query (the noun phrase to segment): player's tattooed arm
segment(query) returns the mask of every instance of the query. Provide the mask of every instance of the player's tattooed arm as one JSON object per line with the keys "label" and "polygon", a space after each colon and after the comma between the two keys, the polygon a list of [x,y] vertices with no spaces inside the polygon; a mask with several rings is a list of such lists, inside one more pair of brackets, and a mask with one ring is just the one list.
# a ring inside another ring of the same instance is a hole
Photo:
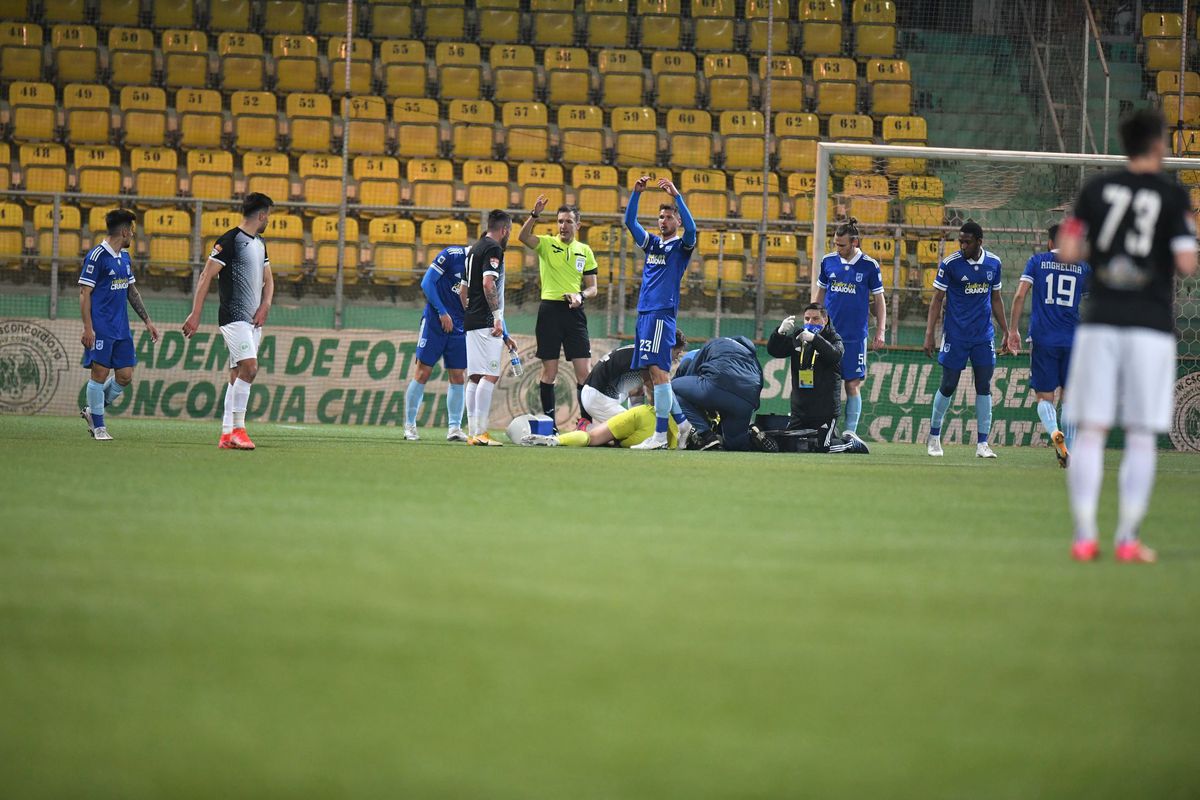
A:
{"label": "player's tattooed arm", "polygon": [[491,310],[494,312],[500,308],[500,295],[499,286],[496,280],[490,275],[485,275],[483,282],[483,292]]}
{"label": "player's tattooed arm", "polygon": [[127,294],[128,301],[138,315],[146,325],[153,342],[159,341],[159,331],[151,320],[147,310],[136,286],[130,285]]}

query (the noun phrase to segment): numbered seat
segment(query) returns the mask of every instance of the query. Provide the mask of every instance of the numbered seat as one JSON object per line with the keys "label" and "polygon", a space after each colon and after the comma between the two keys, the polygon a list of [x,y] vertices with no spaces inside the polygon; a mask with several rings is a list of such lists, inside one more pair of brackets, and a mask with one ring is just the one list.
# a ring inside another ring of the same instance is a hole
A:
{"label": "numbered seat", "polygon": [[263,22],[262,29],[265,34],[270,35],[284,34],[296,36],[306,34],[307,26],[305,3],[298,0],[267,0],[263,4]]}
{"label": "numbered seat", "polygon": [[[207,254],[212,252],[214,246],[219,238],[227,232],[240,225],[242,218],[236,210],[231,208],[221,210],[201,212],[201,252],[207,259]],[[272,242],[272,255],[274,247]]]}
{"label": "numbered seat", "polygon": [[196,30],[172,29],[163,32],[161,42],[164,61],[165,84],[167,88],[202,88],[208,85],[209,72],[208,41],[206,34]]}
{"label": "numbered seat", "polygon": [[615,138],[615,165],[624,167],[635,166],[651,166],[656,164],[658,159],[658,140],[656,116],[654,109],[646,107],[621,107],[613,109],[611,116],[611,125]]}
{"label": "numbered seat", "polygon": [[[122,161],[121,152],[117,147],[109,145],[95,145],[86,147],[78,147],[73,152],[73,160],[77,181],[78,191],[86,195],[100,195],[115,196],[120,194],[122,186]],[[99,202],[107,204],[114,202],[109,199],[101,201],[84,200],[84,205],[95,205]]]}
{"label": "numbered seat", "polygon": [[[874,124],[872,118],[866,115],[844,114],[835,114],[830,117],[828,127],[828,136],[835,141],[870,143],[874,137]],[[836,155],[832,161],[833,170],[838,173],[869,172],[873,170],[873,158],[868,156]]]}
{"label": "numbered seat", "polygon": [[37,82],[42,80],[43,56],[43,30],[41,26],[30,22],[7,21],[0,24],[0,71],[7,80]]}
{"label": "numbered seat", "polygon": [[469,160],[463,164],[463,179],[467,193],[467,204],[470,208],[484,210],[496,208],[508,208],[511,204],[509,188],[509,168],[505,162],[488,160]]}
{"label": "numbered seat", "polygon": [[373,283],[385,285],[413,285],[417,283],[422,272],[416,262],[416,231],[412,220],[390,217],[371,219],[368,225],[368,239],[372,252],[372,263],[371,278]]}
{"label": "numbered seat", "polygon": [[272,53],[276,90],[281,93],[299,92],[313,93],[317,91],[320,74],[317,43],[315,37],[296,34],[279,34],[272,39]]}
{"label": "numbered seat", "polygon": [[[812,173],[792,173],[787,180],[787,194],[791,198],[793,215],[797,221],[810,222],[814,220],[815,198],[817,187],[816,175]],[[827,221],[833,221],[835,217],[835,202],[827,202]],[[825,191],[827,195],[832,194],[833,187],[832,176],[826,183]]]}
{"label": "numbered seat", "polygon": [[697,252],[699,256],[702,292],[708,296],[716,296],[719,292],[725,296],[742,294],[748,289],[744,235],[738,232],[705,230],[698,233]]}
{"label": "numbered seat", "polygon": [[152,84],[154,65],[154,46],[153,35],[149,30],[137,28],[115,27],[109,31],[108,40],[110,79],[114,86],[138,85],[143,86]]}
{"label": "numbered seat", "polygon": [[224,32],[219,35],[217,49],[220,60],[219,72],[222,90],[229,92],[240,90],[262,91],[264,87],[265,62],[262,38],[255,34],[240,32]]}
{"label": "numbered seat", "polygon": [[12,183],[11,166],[11,149],[8,143],[0,142],[0,189],[7,189],[11,187]]}
{"label": "numbered seat", "polygon": [[698,109],[672,109],[667,112],[666,121],[666,129],[670,142],[668,160],[671,166],[676,167],[708,169],[712,167],[712,125],[711,116],[708,112]]}
{"label": "numbered seat", "polygon": [[732,170],[762,168],[765,143],[765,124],[761,112],[753,111],[726,111],[721,113],[719,120],[719,129],[723,142],[725,167]]}
{"label": "numbered seat", "polygon": [[195,198],[205,200],[226,200],[234,196],[234,161],[232,153],[222,150],[193,150],[186,153],[186,165],[190,193]]}
{"label": "numbered seat", "polygon": [[147,244],[148,256],[146,263],[148,273],[153,276],[183,278],[191,275],[193,271],[192,254],[192,223],[190,214],[184,210],[156,208],[147,210],[142,216],[140,230],[142,242]]}
{"label": "numbered seat", "polygon": [[[881,124],[884,143],[912,146],[924,146],[927,142],[927,128],[924,118],[915,116],[886,116]],[[887,172],[892,175],[907,174],[925,174],[927,163],[925,159],[917,158],[888,158],[887,163]]]}
{"label": "numbered seat", "polygon": [[903,216],[905,224],[921,226],[941,226],[945,218],[944,193],[944,185],[940,179],[932,176],[902,176],[897,179],[897,196],[903,207]]}
{"label": "numbered seat", "polygon": [[579,165],[572,169],[572,183],[576,191],[576,206],[583,212],[591,214],[618,214],[621,206],[617,171],[615,167],[600,165]]}
{"label": "numbered seat", "polygon": [[799,13],[801,33],[801,53],[806,56],[839,55],[842,51],[842,28],[843,10],[841,0],[799,0]]}
{"label": "numbered seat", "polygon": [[11,137],[14,142],[21,142],[51,140],[54,136],[57,119],[55,90],[52,84],[16,81],[9,85],[8,100],[11,111]]}
{"label": "numbered seat", "polygon": [[772,81],[772,109],[777,112],[782,111],[802,112],[805,108],[806,89],[805,91],[803,63],[798,57],[785,55],[772,55],[769,65],[766,56],[759,59],[758,72],[761,87],[765,81],[769,70]]}
{"label": "numbered seat", "polygon": [[549,146],[548,113],[545,105],[540,103],[506,102],[502,107],[502,127],[505,133],[505,141],[507,149],[507,158],[510,162],[531,161],[547,161]]}
{"label": "numbered seat", "polygon": [[276,150],[278,146],[278,127],[276,94],[268,92],[238,91],[231,96],[230,105],[233,121],[235,146],[239,151],[254,150]]}
{"label": "numbered seat", "polygon": [[[448,160],[436,159],[411,159],[406,166],[406,176],[411,192],[411,202],[415,207],[448,209],[454,205],[454,171],[452,163]],[[428,217],[431,213],[443,213],[445,212],[413,211],[416,218]]]}
{"label": "numbered seat", "polygon": [[277,201],[286,201],[292,194],[291,189],[289,161],[286,155],[276,152],[248,152],[242,158],[242,171],[246,179],[246,193],[260,192]]}
{"label": "numbered seat", "polygon": [[598,59],[598,68],[601,84],[601,105],[607,108],[618,106],[641,106],[644,102],[644,93],[643,62],[641,54],[634,50],[607,49],[600,52]]}
{"label": "numbered seat", "polygon": [[779,169],[784,172],[813,172],[816,168],[816,159],[817,145],[820,135],[818,116],[808,113],[781,112],[775,116],[774,132],[778,138],[777,152]]}
{"label": "numbered seat", "polygon": [[440,97],[444,100],[463,99],[477,100],[481,98],[482,80],[482,70],[479,45],[472,43],[443,43],[438,44],[435,51],[435,66],[437,70]]}
{"label": "numbered seat", "polygon": [[575,42],[575,29],[574,0],[559,3],[554,0],[531,0],[531,10],[533,18],[533,41],[546,47],[563,46],[572,46]]}
{"label": "numbered seat", "polygon": [[455,161],[492,158],[495,133],[495,108],[491,102],[484,100],[460,100],[450,101],[448,112],[448,117],[451,127],[451,152]]}
{"label": "numbered seat", "polygon": [[306,213],[328,212],[329,208],[339,205],[343,197],[342,181],[343,161],[340,155],[306,153],[299,156],[297,163],[297,172],[300,182],[300,198],[317,209],[306,209]]}
{"label": "numbered seat", "polygon": [[393,117],[397,127],[397,152],[401,157],[434,158],[439,155],[440,131],[438,106],[436,101],[430,98],[413,99],[403,98],[395,101],[393,108]]}
{"label": "numbered seat", "polygon": [[100,144],[109,142],[111,127],[110,94],[106,86],[96,84],[68,84],[63,91],[63,104],[67,125],[67,143],[73,146],[88,144]]}
{"label": "numbered seat", "polygon": [[171,28],[182,29],[195,28],[196,22],[193,0],[152,0],[152,13],[153,27],[157,29],[166,29]]}
{"label": "numbered seat", "polygon": [[606,285],[618,283],[621,245],[621,238],[625,229],[619,225],[597,224],[588,226],[581,232],[581,237],[593,251],[597,266],[597,282],[602,291]]}
{"label": "numbered seat", "polygon": [[872,116],[899,115],[907,115],[911,113],[912,107],[912,85],[907,83],[877,82],[870,85],[871,112]]}
{"label": "numbered seat", "polygon": [[51,34],[51,40],[58,81],[62,83],[97,83],[99,54],[96,29],[88,25],[54,25]]}
{"label": "numbered seat", "polygon": [[394,210],[400,203],[400,170],[398,158],[386,156],[360,156],[354,159],[352,166],[352,175],[358,186],[358,202],[363,206],[371,207],[362,209],[360,213],[367,216],[378,216]]}
{"label": "numbered seat", "polygon": [[837,57],[815,58],[812,65],[816,99],[816,112],[823,117],[833,114],[851,114],[857,112],[857,67],[852,59]]}
{"label": "numbered seat", "polygon": [[1158,73],[1155,77],[1155,90],[1160,96],[1169,95],[1178,96],[1182,82],[1184,95],[1200,95],[1200,74],[1190,71],[1183,73],[1176,71],[1167,70]]}
{"label": "numbered seat", "polygon": [[124,144],[128,147],[137,145],[160,146],[164,144],[167,122],[165,90],[157,87],[138,87],[126,86],[121,89],[119,97],[119,106],[121,113],[121,126]]}
{"label": "numbered seat", "polygon": [[627,47],[629,36],[628,0],[585,0],[584,9],[587,16],[586,35],[588,46],[592,48],[622,48]]}
{"label": "numbered seat", "polygon": [[519,41],[521,25],[520,0],[484,0],[477,3],[477,25],[480,42],[495,44],[511,44]]}
{"label": "numbered seat", "polygon": [[1144,42],[1145,64],[1147,72],[1156,72],[1162,70],[1178,70],[1181,60],[1181,39],[1183,28],[1183,17],[1179,14],[1153,12],[1144,14],[1142,20],[1142,34]]}
{"label": "numbered seat", "polygon": [[604,160],[605,150],[605,139],[602,110],[596,106],[580,105],[564,105],[559,108],[557,115],[557,122],[560,133],[561,161],[568,165],[600,163]]}
{"label": "numbered seat", "polygon": [[[764,287],[770,297],[792,300],[799,296],[801,292],[799,266],[799,256],[803,249],[802,241],[793,234],[787,233],[771,232],[764,236],[765,248]],[[754,234],[751,238],[750,250],[753,255],[759,253],[759,237]]]}
{"label": "numbered seat", "polygon": [[761,54],[767,51],[769,3],[774,5],[774,20],[772,50],[773,54],[784,54],[790,52],[789,36],[790,4],[787,0],[746,0],[746,15],[748,19],[749,49],[752,53]]}
{"label": "numbered seat", "polygon": [[848,215],[857,218],[862,224],[886,224],[889,220],[889,200],[890,192],[888,180],[884,175],[872,174],[853,174],[845,176],[843,181],[842,194],[846,202]]}
{"label": "numbered seat", "polygon": [[587,50],[580,48],[562,47],[558,48],[547,48],[544,54],[544,69],[546,74],[547,96],[548,103],[555,106],[563,104],[586,104],[590,102],[591,76]]}
{"label": "numbered seat", "polygon": [[0,202],[0,268],[12,271],[20,270],[23,264],[24,250],[24,212],[20,205],[6,202]]}
{"label": "numbered seat", "polygon": [[[744,219],[757,220],[762,218],[764,206],[763,189],[763,176],[761,171],[738,171],[732,175],[733,191],[737,198],[739,213]],[[778,174],[771,172],[769,176],[766,203],[766,215],[768,220],[778,220],[782,213],[782,199]]]}
{"label": "numbered seat", "polygon": [[462,3],[440,3],[436,1],[425,7],[425,38],[435,40],[443,40],[460,41],[465,39],[466,9]]}
{"label": "numbered seat", "polygon": [[106,0],[98,5],[98,23],[101,28],[120,27],[135,27],[139,24],[141,11],[141,0]]}
{"label": "numbered seat", "polygon": [[664,51],[652,53],[651,61],[651,71],[654,78],[658,106],[667,108],[676,107],[695,108],[697,104],[698,86],[695,54],[684,51]]}
{"label": "numbered seat", "polygon": [[536,77],[536,64],[533,48],[526,45],[507,44],[492,47],[489,56],[492,76],[493,96],[496,102],[516,101],[531,102],[535,100]]}
{"label": "numbered seat", "polygon": [[638,18],[638,44],[642,50],[652,52],[662,50],[680,50],[682,38],[682,22],[683,16],[680,0],[637,0],[636,11]]}
{"label": "numbered seat", "polygon": [[221,147],[223,123],[221,96],[216,90],[188,89],[178,91],[175,95],[175,106],[179,119],[181,137],[180,146],[186,149],[196,148],[209,149],[216,149]]}
{"label": "numbered seat", "polygon": [[565,184],[563,169],[559,164],[525,162],[517,164],[517,185],[522,193],[520,208],[531,208],[539,195],[545,195],[548,199],[547,208],[557,208],[566,203],[563,188]]}
{"label": "numbered seat", "polygon": [[369,15],[371,36],[376,39],[411,39],[414,33],[413,16],[413,5],[406,3],[381,3],[371,2],[369,6]]}
{"label": "numbered seat", "polygon": [[431,264],[441,250],[448,246],[469,246],[467,227],[465,223],[460,220],[452,219],[431,219],[421,222],[420,227],[420,236],[422,248],[422,254],[420,264],[423,266]]}
{"label": "numbered seat", "polygon": [[726,110],[744,110],[750,106],[750,80],[747,60],[744,55],[732,53],[718,55],[708,55],[704,57],[704,73],[708,90],[709,101],[708,108],[715,111]]}
{"label": "numbered seat", "polygon": [[[82,225],[80,209],[72,206],[60,205],[57,224],[58,257],[60,261],[60,271],[76,269],[82,253]],[[39,204],[34,207],[33,217],[34,229],[37,241],[38,268],[47,271],[51,270],[55,246],[55,216],[53,204]]]}
{"label": "numbered seat", "polygon": [[288,121],[289,151],[293,153],[316,152],[326,152],[330,151],[332,106],[331,98],[326,95],[309,93],[293,93],[286,96],[285,113]]}
{"label": "numbered seat", "polygon": [[[336,280],[338,271],[339,251],[339,216],[335,214],[318,216],[313,219],[311,233],[315,249],[316,259],[315,281],[320,284],[333,284]],[[358,221],[348,216],[344,221],[344,249],[342,265],[342,285],[354,285],[358,283],[360,258]]]}
{"label": "numbered seat", "polygon": [[731,0],[697,0],[691,4],[693,23],[694,48],[699,53],[722,53],[734,50],[735,23],[734,19],[735,3]]}
{"label": "numbered seat", "polygon": [[[891,288],[892,279],[895,273],[896,240],[892,238],[883,236],[865,236],[861,239],[860,247],[862,251],[880,263],[881,271],[881,278],[884,282],[885,288]],[[903,246],[900,251],[903,253]]]}
{"label": "numbered seat", "polygon": [[[44,0],[42,12],[44,20],[51,23],[81,23],[85,21],[87,10],[85,0]],[[16,3],[23,15],[26,6],[23,2]]]}
{"label": "numbered seat", "polygon": [[861,59],[880,57],[890,58],[895,55],[897,34],[895,25],[862,24],[855,27],[855,56]]}
{"label": "numbered seat", "polygon": [[418,41],[404,40],[383,42],[380,53],[383,73],[384,96],[390,99],[401,97],[422,98],[426,96],[427,73],[425,45]]}
{"label": "numbered seat", "polygon": [[251,30],[251,0],[210,0],[209,4],[208,27],[213,30],[221,32],[228,31],[238,32]]}
{"label": "numbered seat", "polygon": [[729,203],[725,173],[720,170],[710,169],[689,169],[682,171],[679,186],[680,191],[684,193],[687,204],[695,218],[722,219],[729,217]]}
{"label": "numbered seat", "polygon": [[341,98],[342,104],[349,103],[349,127],[347,133],[349,153],[353,155],[382,155],[386,149],[388,121],[387,102],[380,96],[353,96]]}
{"label": "numbered seat", "polygon": [[326,2],[315,3],[317,19],[315,32],[318,36],[331,37],[340,35],[344,36],[347,26],[346,4],[342,2]]}
{"label": "numbered seat", "polygon": [[178,159],[176,150],[169,148],[137,147],[130,150],[130,166],[133,177],[134,192],[139,197],[139,206],[148,206],[142,200],[176,198],[179,194]]}

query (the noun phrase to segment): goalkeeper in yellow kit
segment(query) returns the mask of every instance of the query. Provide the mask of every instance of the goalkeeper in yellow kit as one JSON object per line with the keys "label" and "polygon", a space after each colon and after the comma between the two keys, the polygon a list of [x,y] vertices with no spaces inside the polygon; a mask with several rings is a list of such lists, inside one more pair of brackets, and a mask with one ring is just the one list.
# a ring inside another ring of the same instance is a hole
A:
{"label": "goalkeeper in yellow kit", "polygon": [[[577,431],[556,435],[545,435],[529,434],[521,438],[520,444],[538,446],[601,447],[615,441],[623,448],[631,448],[655,434],[656,416],[654,406],[640,405],[620,413],[605,422],[591,426],[585,431]],[[668,430],[668,448],[676,449],[678,431],[675,421],[671,418]]]}

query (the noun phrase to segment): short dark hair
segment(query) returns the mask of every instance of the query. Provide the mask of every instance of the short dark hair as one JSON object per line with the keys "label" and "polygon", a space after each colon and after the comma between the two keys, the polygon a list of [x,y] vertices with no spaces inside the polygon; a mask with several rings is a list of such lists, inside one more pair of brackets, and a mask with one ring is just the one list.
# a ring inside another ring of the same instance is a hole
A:
{"label": "short dark hair", "polygon": [[555,215],[566,212],[572,214],[572,215],[577,225],[580,220],[580,214],[577,208],[573,206],[564,204],[559,207]]}
{"label": "short dark hair", "polygon": [[804,308],[804,312],[815,310],[821,313],[822,316],[827,320],[829,319],[829,315],[825,306],[820,303],[815,302],[811,302]]}
{"label": "short dark hair", "polygon": [[1055,223],[1050,226],[1047,231],[1048,235],[1048,240],[1052,243],[1056,242],[1057,237],[1060,227],[1060,223]]}
{"label": "short dark hair", "polygon": [[674,344],[672,349],[680,349],[686,347],[688,342],[687,338],[683,332],[677,328]]}
{"label": "short dark hair", "polygon": [[245,195],[242,206],[242,212],[245,218],[255,214],[260,211],[272,208],[275,202],[268,196],[262,193],[256,192]]}
{"label": "short dark hair", "polygon": [[677,215],[679,214],[677,207],[674,203],[662,203],[659,207],[660,211],[666,210],[671,212]]}
{"label": "short dark hair", "polygon": [[1135,111],[1120,121],[1119,133],[1125,155],[1132,158],[1148,154],[1157,139],[1161,139],[1166,129],[1166,121],[1162,112],[1156,108],[1145,108]]}
{"label": "short dark hair", "polygon": [[488,213],[487,224],[487,229],[490,231],[496,230],[506,225],[511,223],[511,217],[505,210],[495,209]]}
{"label": "short dark hair", "polygon": [[132,211],[125,209],[115,209],[105,214],[105,220],[106,230],[108,234],[115,234],[122,228],[133,224],[136,219],[136,215]]}
{"label": "short dark hair", "polygon": [[963,233],[974,236],[980,239],[983,239],[983,231],[981,226],[976,222],[972,220],[968,220],[960,227],[960,233]]}
{"label": "short dark hair", "polygon": [[839,224],[835,231],[835,237],[848,236],[852,238],[860,238],[860,233],[858,227],[858,221],[855,217],[851,217],[845,222]]}

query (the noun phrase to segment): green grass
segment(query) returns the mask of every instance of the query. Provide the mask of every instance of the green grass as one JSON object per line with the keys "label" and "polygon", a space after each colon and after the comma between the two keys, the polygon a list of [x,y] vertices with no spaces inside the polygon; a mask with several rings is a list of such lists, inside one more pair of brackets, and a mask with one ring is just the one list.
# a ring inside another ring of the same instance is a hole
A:
{"label": "green grass", "polygon": [[[1196,456],[1165,454],[1145,535],[1163,557],[1155,567],[1071,564],[1063,476],[1046,450],[1004,450],[989,464],[959,446],[935,463],[919,447],[879,446],[869,458],[447,447],[435,431],[421,444],[404,444],[397,429],[254,426],[257,453],[217,451],[214,425],[119,419],[110,445],[87,440],[80,420],[0,417],[3,530],[0,543],[0,796],[7,798],[726,798],[1185,798],[1200,794],[1200,552]],[[1112,528],[1116,454],[1112,453],[1102,520]]]}

